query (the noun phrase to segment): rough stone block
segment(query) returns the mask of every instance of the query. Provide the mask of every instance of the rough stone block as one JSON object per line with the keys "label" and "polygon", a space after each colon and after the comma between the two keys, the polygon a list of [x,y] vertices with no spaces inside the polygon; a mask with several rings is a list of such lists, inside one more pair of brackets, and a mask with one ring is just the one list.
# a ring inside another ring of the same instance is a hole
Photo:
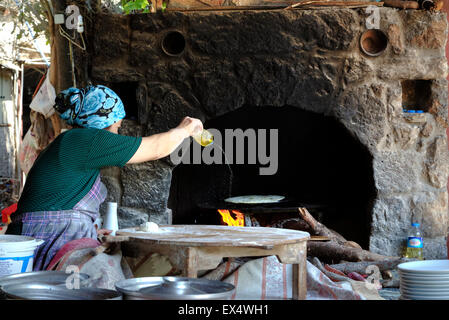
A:
{"label": "rough stone block", "polygon": [[129,24],[132,30],[139,31],[137,32],[154,33],[160,32],[171,28],[175,28],[173,29],[181,28],[184,24],[188,23],[188,15],[181,12],[165,12],[157,11],[159,12],[148,14],[135,14],[129,16]]}
{"label": "rough stone block", "polygon": [[[211,116],[217,116],[222,115],[230,111],[235,110],[243,105],[245,97],[243,89],[241,85],[239,77],[234,72],[234,67],[232,62],[226,60],[214,61],[206,58],[193,73],[193,80],[192,87],[196,96],[203,107]],[[218,78],[212,75],[220,75]]]}
{"label": "rough stone block", "polygon": [[420,51],[413,49],[407,49],[407,52],[399,57],[383,57],[378,61],[382,63],[376,64],[377,75],[380,79],[385,80],[419,79],[445,79],[447,75],[447,60],[440,55],[435,56],[429,55],[423,55]]}
{"label": "rough stone block", "polygon": [[446,243],[446,238],[444,237],[439,237],[437,238],[423,238],[423,251],[424,259],[428,260],[441,259],[448,259],[447,251],[448,253],[448,251]]}
{"label": "rough stone block", "polygon": [[388,131],[387,106],[383,98],[378,97],[377,89],[373,91],[373,86],[364,85],[354,88],[348,89],[341,94],[338,98],[337,103],[333,111],[335,115],[352,133],[358,137],[360,141],[372,151],[376,150],[378,145],[384,137]]}
{"label": "rough stone block", "polygon": [[434,141],[429,147],[427,151],[428,157],[427,157],[425,166],[426,168],[426,176],[429,183],[433,186],[437,188],[444,188],[447,184],[449,173],[449,155],[447,143],[447,138],[443,136],[438,136]]}
{"label": "rough stone block", "polygon": [[328,114],[335,103],[335,96],[338,91],[338,83],[339,71],[344,61],[335,61],[318,58],[311,58],[307,64],[295,64],[295,73],[291,76],[286,77],[284,83],[288,85],[290,81],[295,81],[292,85],[294,88],[290,94],[288,93],[288,98],[285,104],[298,107],[302,109],[319,113]]}
{"label": "rough stone block", "polygon": [[344,75],[344,82],[346,85],[359,82],[373,74],[374,69],[371,61],[361,56],[354,57],[345,58],[343,71]]}
{"label": "rough stone block", "polygon": [[131,82],[140,81],[144,79],[144,74],[132,68],[127,67],[121,68],[117,68],[116,66],[97,64],[99,63],[94,63],[92,67],[92,74],[94,74],[96,79],[101,79],[102,81],[118,83],[121,82]]}
{"label": "rough stone block", "polygon": [[[262,12],[258,14],[250,11],[245,12],[231,13],[223,13],[215,15],[208,15],[201,18],[203,19],[191,19],[189,27],[189,38],[191,42],[191,46],[194,52],[216,56],[227,56],[261,54],[279,54],[290,51],[292,49],[300,49],[304,46],[293,37],[283,32],[286,17],[275,12],[271,11]],[[210,28],[211,25],[218,26],[215,28]],[[238,28],[244,24],[245,28]]]}
{"label": "rough stone block", "polygon": [[419,127],[415,125],[406,124],[400,123],[395,123],[392,130],[394,138],[394,142],[397,147],[401,149],[406,150],[411,148],[415,146],[418,140],[421,131]]}
{"label": "rough stone block", "polygon": [[406,236],[400,237],[393,235],[387,234],[381,235],[377,234],[377,235],[370,237],[370,243],[369,250],[375,253],[390,256],[402,256],[404,251],[403,251],[406,244]]}
{"label": "rough stone block", "polygon": [[405,193],[410,192],[417,186],[421,172],[421,166],[419,163],[420,154],[411,150],[410,151],[398,152],[382,152],[376,155],[373,162],[374,170],[375,183],[378,190],[383,193]]}
{"label": "rough stone block", "polygon": [[405,236],[410,225],[411,217],[410,207],[407,198],[398,196],[399,197],[385,197],[381,196],[376,201],[373,208],[372,234],[379,234],[394,235],[398,237]]}
{"label": "rough stone block", "polygon": [[409,36],[409,40],[411,44],[417,47],[428,49],[440,49],[444,48],[447,38],[447,31],[446,33],[447,24],[445,20],[440,20],[438,21],[433,21],[421,30],[417,30],[410,35]]}
{"label": "rough stone block", "polygon": [[134,227],[136,227],[148,221],[148,213],[144,210],[135,208],[123,207],[118,207],[117,213],[118,219],[119,229]]}
{"label": "rough stone block", "polygon": [[172,223],[172,210],[168,208],[167,208],[165,212],[161,213],[162,212],[150,212],[149,215],[149,221],[152,222],[153,222],[159,225],[171,225]]}
{"label": "rough stone block", "polygon": [[446,235],[448,230],[448,195],[446,190],[438,192],[432,193],[429,192],[416,194],[413,198],[411,207],[413,214],[413,222],[417,222],[421,224],[421,228],[424,237],[434,238]]}
{"label": "rough stone block", "polygon": [[127,136],[134,136],[141,137],[142,133],[143,127],[138,124],[137,121],[125,119],[123,119],[121,126],[118,131],[119,134]]}
{"label": "rough stone block", "polygon": [[446,128],[449,126],[448,121],[448,93],[447,86],[448,88],[448,83],[446,79],[440,79],[432,81],[431,89],[431,102],[429,107],[428,112],[434,116],[436,121],[442,128]]}
{"label": "rough stone block", "polygon": [[[166,87],[161,87],[160,89],[161,93],[159,97],[153,94],[152,96],[159,100],[153,103],[149,112],[149,119],[145,133],[145,135],[153,134],[167,131],[177,126],[181,122],[184,117],[188,116],[198,118],[204,120],[204,117],[200,110],[192,108],[186,100],[181,97],[179,93]],[[154,88],[150,90],[150,94],[155,92]]]}
{"label": "rough stone block", "polygon": [[127,55],[129,44],[129,35],[127,18],[122,15],[118,15],[100,14],[95,20],[93,36],[94,37],[93,46],[93,50],[94,56],[101,56],[103,60],[104,57],[113,58],[117,58]]}
{"label": "rough stone block", "polygon": [[396,24],[392,24],[388,26],[387,33],[388,38],[394,54],[400,55],[404,52],[403,35],[400,26]]}
{"label": "rough stone block", "polygon": [[128,165],[121,169],[121,174],[123,187],[122,206],[138,208],[144,208],[150,212],[158,213],[162,214],[166,211],[171,179],[171,167],[161,161],[151,161],[143,164]]}
{"label": "rough stone block", "polygon": [[115,202],[119,204],[120,204],[121,200],[121,184],[120,180],[114,177],[109,176],[101,174],[101,179],[102,183],[106,186],[108,193],[107,198],[106,196],[105,202]]}
{"label": "rough stone block", "polygon": [[[406,243],[407,236],[402,237],[388,236],[383,237],[378,235],[370,238],[370,245],[369,250],[375,253],[391,256],[403,256]],[[423,238],[423,251],[424,259],[428,260],[433,259],[447,259],[447,253],[446,240],[443,236],[438,238]]]}

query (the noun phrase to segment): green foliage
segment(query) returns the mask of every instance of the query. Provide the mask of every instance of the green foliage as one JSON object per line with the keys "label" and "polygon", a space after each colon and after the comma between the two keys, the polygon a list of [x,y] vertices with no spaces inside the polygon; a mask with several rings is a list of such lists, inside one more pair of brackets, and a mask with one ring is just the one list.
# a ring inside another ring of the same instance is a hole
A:
{"label": "green foliage", "polygon": [[146,13],[150,12],[151,6],[151,4],[147,1],[149,0],[132,0],[130,1],[122,0],[122,6],[125,13],[125,14],[136,13]]}
{"label": "green foliage", "polygon": [[17,32],[17,39],[20,40],[25,34],[29,34],[27,23],[33,31],[35,37],[45,35],[49,42],[50,37],[47,18],[45,14],[47,8],[44,5],[42,1],[18,1],[18,6],[14,0],[6,0],[3,4],[9,11],[14,23],[14,32]]}
{"label": "green foliage", "polygon": [[[48,43],[50,39],[49,23],[46,14],[48,14],[49,6],[47,6],[47,0],[18,0],[18,6],[14,0],[0,0],[1,5],[9,9],[9,10],[14,22],[15,32],[17,32],[17,40],[23,39],[24,35],[29,34],[27,23],[33,31],[35,37],[45,35]],[[135,13],[148,13],[151,9],[151,3],[147,0],[102,0],[103,6],[118,12],[122,12],[126,14]],[[162,12],[164,11],[167,3],[163,2]],[[0,27],[5,24],[4,23],[0,23]]]}

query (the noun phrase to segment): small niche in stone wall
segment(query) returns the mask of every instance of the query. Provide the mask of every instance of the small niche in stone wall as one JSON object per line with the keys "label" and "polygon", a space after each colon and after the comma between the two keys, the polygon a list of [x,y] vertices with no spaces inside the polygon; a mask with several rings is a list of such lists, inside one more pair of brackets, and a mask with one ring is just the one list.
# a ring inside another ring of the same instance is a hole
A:
{"label": "small niche in stone wall", "polygon": [[428,111],[431,105],[431,90],[432,80],[404,80],[401,82],[402,86],[402,105],[404,112],[419,113],[423,113]]}
{"label": "small niche in stone wall", "polygon": [[138,82],[121,82],[117,83],[111,83],[108,85],[121,99],[124,105],[125,110],[126,114],[125,119],[136,120],[138,119],[138,115],[136,90],[138,87]]}

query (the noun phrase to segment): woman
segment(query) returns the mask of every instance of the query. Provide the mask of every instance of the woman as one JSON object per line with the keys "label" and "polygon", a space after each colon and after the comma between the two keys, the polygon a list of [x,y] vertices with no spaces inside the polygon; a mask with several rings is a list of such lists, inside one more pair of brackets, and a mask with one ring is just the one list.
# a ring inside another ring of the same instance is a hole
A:
{"label": "woman", "polygon": [[118,130],[125,115],[123,103],[116,93],[104,86],[98,85],[82,89],[70,88],[61,92],[56,98],[55,108],[66,122],[74,128],[61,134],[40,153],[29,173],[18,204],[18,209],[12,216],[13,222],[9,225],[7,233],[23,235],[45,240],[37,250],[33,270],[45,270],[57,251],[69,241],[82,238],[97,238],[97,232],[93,223],[99,215],[99,207],[106,197],[107,191],[100,179],[100,169],[110,166],[122,167],[126,164],[134,164],[162,158],[174,151],[184,139],[202,130],[203,126],[200,120],[187,117],[176,127],[166,132],[146,137],[134,137],[118,135]]}

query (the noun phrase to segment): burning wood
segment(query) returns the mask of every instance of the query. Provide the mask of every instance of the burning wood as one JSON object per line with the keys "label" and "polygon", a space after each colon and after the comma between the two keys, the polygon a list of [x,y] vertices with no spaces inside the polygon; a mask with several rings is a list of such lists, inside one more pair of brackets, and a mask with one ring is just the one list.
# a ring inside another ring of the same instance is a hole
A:
{"label": "burning wood", "polygon": [[[388,261],[400,259],[397,257],[391,257],[378,254],[362,249],[360,245],[352,241],[349,241],[335,231],[328,228],[313,217],[306,208],[298,208],[294,224],[282,223],[273,223],[269,216],[276,220],[272,215],[260,215],[261,221],[254,217],[258,215],[248,215],[236,210],[231,210],[219,209],[218,211],[222,218],[223,223],[229,226],[254,226],[254,219],[256,219],[256,223],[264,227],[274,227],[289,228],[309,232],[312,237],[308,242],[307,249],[307,255],[310,257],[316,257],[327,263],[338,263],[341,261],[355,262],[368,261]],[[286,215],[275,214],[278,219],[282,216],[281,220],[285,222],[292,220],[291,213],[289,220]],[[245,220],[252,221],[246,225]],[[314,237],[322,237],[315,240]]]}
{"label": "burning wood", "polygon": [[218,211],[222,217],[222,221],[228,225],[229,226],[237,226],[244,227],[244,214],[236,210],[231,210],[232,212],[235,216],[235,218],[233,218],[230,212],[230,210],[218,209]]}

